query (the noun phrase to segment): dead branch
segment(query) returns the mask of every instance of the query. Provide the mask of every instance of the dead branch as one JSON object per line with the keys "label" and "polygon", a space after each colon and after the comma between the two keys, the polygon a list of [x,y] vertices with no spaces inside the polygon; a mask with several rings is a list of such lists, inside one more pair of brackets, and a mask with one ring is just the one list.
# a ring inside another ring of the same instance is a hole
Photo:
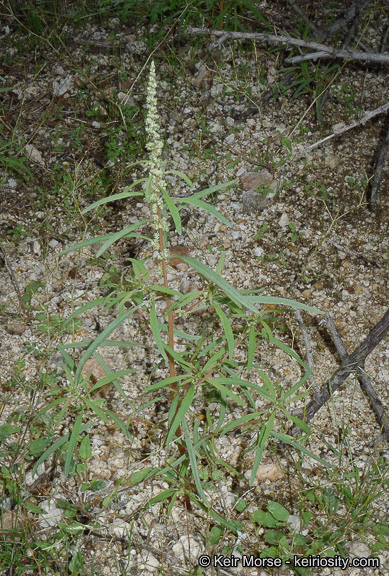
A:
{"label": "dead branch", "polygon": [[371,189],[370,202],[372,206],[376,205],[378,198],[379,185],[381,180],[382,171],[384,166],[387,154],[389,147],[389,123],[388,125],[387,132],[382,142],[374,170],[374,175],[371,182]]}
{"label": "dead branch", "polygon": [[367,111],[364,116],[360,119],[355,121],[348,125],[342,126],[338,128],[333,128],[334,132],[323,139],[313,144],[305,149],[306,153],[319,146],[325,142],[345,132],[362,124],[364,124],[375,116],[382,113],[389,111],[389,103],[388,103],[372,111]]}
{"label": "dead branch", "polygon": [[[362,373],[366,358],[383,339],[387,334],[389,330],[389,309],[380,321],[376,325],[366,338],[354,352],[348,358],[347,363],[339,368],[324,386],[320,389],[318,394],[311,400],[305,410],[296,411],[295,415],[307,422],[309,422],[313,417],[326,403],[331,397],[336,390],[338,390],[351,373],[357,373],[357,375]],[[299,427],[295,426],[291,430],[290,434],[294,436],[302,432]]]}
{"label": "dead branch", "polygon": [[[379,422],[383,429],[384,433],[381,438],[389,439],[389,420],[381,401],[373,386],[370,378],[365,371],[363,365],[359,365],[357,373],[358,380],[362,389],[368,397]],[[340,334],[331,315],[327,312],[325,319],[320,323],[325,325],[331,334],[332,339],[341,359],[342,366],[345,366],[350,363],[350,359]]]}
{"label": "dead branch", "polygon": [[272,34],[260,33],[229,32],[204,28],[200,28],[188,27],[185,32],[191,35],[204,34],[219,37],[219,40],[211,44],[208,49],[212,50],[223,42],[229,39],[241,39],[261,41],[265,43],[309,48],[320,51],[315,54],[324,54],[316,57],[328,57],[339,58],[345,60],[354,60],[368,62],[378,62],[382,64],[389,64],[389,55],[358,51],[350,49],[338,49],[323,45],[317,42],[309,41],[283,36],[277,36]]}

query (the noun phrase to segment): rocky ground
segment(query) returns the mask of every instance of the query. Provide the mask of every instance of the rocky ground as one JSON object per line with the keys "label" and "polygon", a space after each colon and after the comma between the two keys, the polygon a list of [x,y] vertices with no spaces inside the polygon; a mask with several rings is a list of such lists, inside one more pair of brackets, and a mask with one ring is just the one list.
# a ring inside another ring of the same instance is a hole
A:
{"label": "rocky ground", "polygon": [[[107,294],[102,282],[120,282],[121,275],[130,273],[127,258],[151,255],[146,246],[120,240],[104,258],[96,258],[96,244],[58,258],[59,252],[94,235],[117,231],[149,216],[149,207],[138,199],[127,199],[83,216],[80,211],[101,196],[119,192],[148,171],[130,163],[145,157],[145,96],[150,57],[155,61],[159,88],[158,102],[165,145],[163,156],[195,182],[194,191],[228,181],[236,182],[210,198],[215,208],[233,224],[229,227],[202,210],[188,209],[182,236],[172,232],[170,243],[175,258],[169,270],[170,285],[184,293],[203,286],[198,276],[179,257],[188,255],[215,269],[223,251],[226,256],[222,274],[236,289],[264,288],[264,295],[289,298],[331,313],[350,354],[388,310],[389,228],[388,162],[384,168],[379,202],[374,210],[365,201],[373,161],[386,123],[385,115],[336,137],[307,153],[307,147],[331,133],[334,124],[347,123],[386,103],[387,68],[349,63],[339,71],[324,109],[322,126],[316,122],[313,92],[292,99],[291,92],[281,95],[276,70],[280,53],[235,40],[210,53],[208,39],[185,37],[178,42],[169,36],[151,55],[145,27],[132,28],[113,18],[103,26],[64,27],[57,38],[40,43],[36,52],[27,49],[32,37],[7,20],[0,26],[4,53],[2,76],[10,90],[2,94],[4,133],[14,162],[1,162],[1,261],[0,276],[2,423],[21,428],[4,443],[2,479],[4,528],[26,530],[34,542],[57,542],[49,564],[53,574],[82,555],[86,574],[201,574],[197,559],[202,555],[249,556],[269,545],[264,527],[255,524],[253,514],[273,502],[282,505],[290,513],[287,538],[298,532],[328,549],[327,536],[337,530],[344,549],[360,558],[378,552],[381,568],[320,569],[321,574],[389,574],[389,551],[380,542],[374,524],[388,525],[388,444],[375,442],[381,429],[356,379],[352,377],[314,417],[308,448],[335,466],[334,470],[270,443],[253,486],[248,486],[254,455],[246,450],[256,438],[254,430],[215,438],[216,457],[234,469],[221,465],[212,470],[207,492],[213,511],[231,521],[240,521],[240,529],[215,536],[215,520],[199,508],[187,511],[180,497],[171,509],[159,502],[144,510],[148,501],[170,487],[158,477],[135,486],[129,480],[132,474],[150,466],[163,466],[170,455],[157,424],[168,418],[168,395],[144,408],[132,424],[131,443],[113,423],[101,423],[90,430],[92,456],[84,473],[64,478],[63,461],[42,463],[33,479],[31,469],[36,460],[31,444],[41,436],[54,438],[54,423],[47,418],[32,427],[31,418],[52,400],[54,386],[62,386],[62,358],[56,347],[96,338],[116,316],[114,308],[86,310],[78,324],[69,330],[63,322],[76,308]],[[167,375],[146,325],[133,316],[114,333],[114,339],[134,342],[147,348],[106,348],[101,355],[112,370],[136,369],[121,379],[121,386],[132,403],[132,416],[145,404],[144,388]],[[323,386],[340,363],[319,316],[303,314],[313,347],[315,383]],[[269,377],[287,390],[302,375],[299,365],[280,349],[263,341],[255,355]],[[389,406],[389,344],[387,336],[369,356],[365,367],[386,410]],[[274,315],[274,334],[304,358],[305,350],[301,329],[292,310]],[[380,10],[376,10],[363,41],[375,51],[384,23]],[[290,574],[288,564],[274,571],[240,566],[215,569],[217,574]],[[109,409],[126,419],[130,409],[113,387],[103,392]],[[212,311],[206,310],[183,324],[188,331],[213,330]],[[167,178],[175,196],[189,195],[189,186],[174,174]],[[206,397],[199,395],[190,416],[195,420],[205,409]],[[93,359],[85,369],[97,380],[105,374]],[[240,406],[230,405],[230,422],[244,415]],[[103,481],[99,490],[81,489],[92,478]],[[327,493],[339,498],[333,508],[320,495]],[[61,424],[63,435],[71,429],[72,421],[66,416]],[[312,511],[312,519],[302,528],[302,513]],[[21,502],[42,508],[47,514],[41,515]],[[158,275],[157,263],[151,258],[148,267]],[[353,496],[346,500],[342,486],[348,486]],[[272,89],[278,98],[262,99]],[[38,554],[33,545],[25,556]],[[218,414],[218,406],[210,404],[211,413]],[[12,453],[12,442],[21,448]]]}

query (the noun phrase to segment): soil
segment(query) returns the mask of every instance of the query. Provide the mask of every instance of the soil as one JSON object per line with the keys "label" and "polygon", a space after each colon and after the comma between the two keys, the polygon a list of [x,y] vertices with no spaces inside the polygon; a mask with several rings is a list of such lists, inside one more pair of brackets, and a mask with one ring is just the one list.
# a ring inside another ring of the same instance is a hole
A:
{"label": "soil", "polygon": [[[107,282],[124,283],[132,271],[128,258],[153,256],[146,242],[119,240],[102,259],[95,257],[100,244],[58,257],[61,251],[98,234],[107,234],[149,217],[149,207],[138,197],[114,202],[84,215],[80,212],[98,198],[117,193],[147,173],[145,166],[130,164],[146,158],[144,125],[146,89],[150,58],[156,62],[159,112],[165,146],[164,158],[194,181],[194,192],[229,180],[235,183],[209,198],[214,207],[233,225],[229,227],[207,212],[188,207],[182,234],[171,233],[170,286],[183,292],[204,287],[203,281],[182,259],[189,255],[215,270],[222,253],[226,254],[222,275],[236,290],[264,288],[263,295],[287,298],[331,313],[350,355],[389,309],[389,164],[384,166],[378,204],[373,210],[366,199],[375,157],[388,123],[384,114],[307,152],[306,147],[330,134],[335,124],[346,124],[386,102],[387,67],[349,63],[340,68],[318,123],[315,111],[315,92],[281,94],[278,70],[282,53],[249,42],[231,41],[210,52],[210,39],[168,35],[152,54],[146,40],[151,29],[123,24],[115,17],[102,26],[65,26],[54,39],[38,42],[39,50],[31,51],[32,38],[9,18],[0,32],[4,55],[2,75],[9,90],[1,94],[4,141],[9,142],[10,160],[0,160],[1,202],[1,257],[0,276],[2,423],[21,426],[11,441],[29,446],[40,437],[39,425],[54,434],[54,423],[44,419],[32,426],[31,417],[53,400],[51,385],[58,373],[60,387],[66,379],[57,346],[95,339],[118,315],[114,308],[87,309],[74,329],[67,330],[62,321],[79,307],[107,294]],[[219,543],[209,544],[215,522],[199,508],[187,509],[181,496],[167,513],[168,504],[157,503],[145,510],[145,504],[170,486],[158,477],[134,485],[131,475],[149,467],[164,466],[174,450],[165,446],[162,423],[169,417],[169,394],[154,394],[160,400],[137,412],[146,401],[145,388],[168,375],[146,322],[134,314],[115,331],[113,339],[136,344],[129,348],[104,348],[100,355],[113,371],[133,369],[119,381],[132,405],[130,409],[113,385],[98,391],[98,397],[124,421],[131,418],[131,442],[112,421],[91,427],[92,458],[82,475],[64,478],[64,459],[42,463],[34,479],[30,473],[36,458],[27,448],[14,459],[11,452],[1,456],[5,467],[20,464],[18,472],[25,500],[47,511],[45,516],[24,512],[16,521],[15,502],[2,484],[4,519],[10,527],[26,525],[41,541],[53,538],[69,514],[60,503],[72,504],[74,522],[84,530],[77,540],[88,574],[105,574],[194,574],[200,554],[257,554],[266,546],[263,528],[254,525],[252,513],[277,501],[295,518],[312,505],[302,494],[335,491],[358,470],[361,486],[377,462],[389,462],[388,442],[376,443],[381,431],[370,404],[353,376],[314,417],[307,448],[334,466],[336,473],[314,460],[271,441],[253,486],[248,485],[255,452],[246,452],[256,439],[255,429],[215,438],[216,459],[228,464],[215,469],[207,492],[214,512],[245,526],[237,535],[227,530]],[[321,315],[302,313],[313,348],[315,385],[324,386],[341,362],[327,332],[320,324]],[[254,352],[263,371],[286,391],[305,373],[286,352],[264,340]],[[365,367],[385,409],[389,409],[389,341],[387,336],[368,357]],[[272,310],[274,334],[304,359],[304,339],[292,309]],[[378,538],[371,527],[345,533],[345,548],[359,557],[370,553]],[[182,321],[182,330],[193,333],[219,331],[213,309],[206,309]],[[330,532],[344,526],[338,518],[349,513],[342,500],[333,521],[318,504],[305,536],[324,524]],[[381,568],[320,569],[321,574],[389,574],[388,549],[378,551]],[[377,8],[362,40],[374,52],[384,31],[385,19]],[[215,417],[220,407],[203,393],[198,396],[189,415],[193,422],[208,408]],[[388,522],[389,503],[387,488],[371,503],[376,521]],[[224,567],[219,574],[293,574],[287,565],[274,572],[239,567]],[[191,194],[188,184],[174,174],[166,177],[174,197]],[[92,387],[106,372],[92,359],[82,373]],[[93,478],[104,481],[104,487],[94,492],[79,487]],[[245,409],[231,402],[228,421],[243,417]],[[282,12],[268,7],[263,15],[275,26]],[[158,264],[153,257],[146,263],[152,277],[159,278]],[[60,427],[63,436],[71,430],[74,422],[67,414]],[[244,498],[249,506],[241,512],[236,506],[236,499]],[[236,362],[245,358],[244,346],[236,349]],[[81,351],[68,348],[77,363]],[[261,172],[266,185],[258,184]]]}

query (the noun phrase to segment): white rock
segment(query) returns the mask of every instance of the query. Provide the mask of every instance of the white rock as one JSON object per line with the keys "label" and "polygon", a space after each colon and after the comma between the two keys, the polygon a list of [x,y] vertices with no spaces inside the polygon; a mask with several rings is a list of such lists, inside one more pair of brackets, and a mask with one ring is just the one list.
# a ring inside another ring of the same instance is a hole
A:
{"label": "white rock", "polygon": [[25,147],[25,151],[28,158],[37,163],[41,165],[44,165],[44,161],[41,154],[33,145],[29,144],[28,143]]}
{"label": "white rock", "polygon": [[62,78],[58,80],[54,80],[52,84],[53,86],[53,94],[54,96],[58,97],[62,96],[72,88],[73,83],[73,79],[71,75],[68,75],[64,78]]}
{"label": "white rock", "polygon": [[290,222],[290,221],[287,214],[285,213],[283,213],[278,223],[280,227],[287,227]]}
{"label": "white rock", "polygon": [[113,520],[111,527],[111,532],[116,536],[128,540],[131,533],[132,528],[130,524],[124,521],[119,518],[117,518]]}
{"label": "white rock", "polygon": [[175,555],[190,561],[195,562],[201,554],[203,550],[203,546],[194,536],[190,535],[184,535],[180,537],[178,542],[174,545],[172,549]]}
{"label": "white rock", "polygon": [[40,523],[41,527],[45,528],[57,525],[60,520],[61,520],[62,516],[62,511],[56,506],[55,501],[51,500],[47,500],[39,504],[39,507],[43,509],[46,513],[44,516],[44,520],[41,520]]}

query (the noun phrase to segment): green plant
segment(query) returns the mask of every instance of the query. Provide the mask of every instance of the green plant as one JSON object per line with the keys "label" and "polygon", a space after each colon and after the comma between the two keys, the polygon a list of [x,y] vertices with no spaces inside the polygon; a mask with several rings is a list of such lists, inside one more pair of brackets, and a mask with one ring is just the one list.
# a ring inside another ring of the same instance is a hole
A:
{"label": "green plant", "polygon": [[[184,295],[169,285],[168,274],[170,255],[167,245],[170,233],[169,216],[173,221],[178,233],[182,233],[181,210],[189,206],[205,210],[226,225],[232,226],[212,204],[205,203],[203,198],[227,187],[232,183],[219,184],[185,198],[176,198],[168,193],[165,174],[180,175],[189,186],[194,185],[186,175],[173,169],[167,171],[161,157],[163,145],[159,134],[154,63],[152,63],[147,96],[148,112],[146,123],[150,161],[140,163],[149,166],[149,175],[134,182],[125,191],[97,201],[85,209],[84,213],[110,202],[132,197],[143,197],[150,207],[150,217],[129,226],[118,232],[96,237],[64,250],[62,255],[98,243],[103,243],[96,256],[100,256],[117,240],[128,238],[147,240],[156,254],[156,270],[149,258],[141,260],[130,259],[132,268],[129,279],[115,288],[118,279],[116,270],[112,269],[107,280],[111,291],[108,295],[82,306],[67,319],[69,323],[86,311],[100,305],[118,308],[119,315],[95,340],[58,347],[63,356],[67,384],[50,392],[54,398],[34,418],[35,424],[49,417],[54,431],[67,413],[73,423],[71,431],[64,436],[42,437],[40,447],[41,452],[33,471],[53,454],[63,454],[65,475],[83,472],[86,452],[83,448],[87,430],[101,420],[106,423],[113,421],[131,441],[130,424],[144,406],[134,409],[117,379],[135,371],[130,369],[112,373],[97,351],[102,346],[129,346],[135,343],[111,341],[109,336],[136,312],[150,328],[159,357],[154,359],[155,365],[163,370],[168,367],[168,375],[146,387],[147,406],[162,398],[168,398],[170,408],[164,445],[172,452],[165,466],[142,469],[131,476],[131,484],[142,482],[158,475],[171,486],[149,502],[148,506],[166,500],[170,511],[179,496],[183,497],[188,508],[194,504],[207,512],[213,519],[236,532],[237,527],[210,508],[205,490],[210,488],[208,472],[201,472],[200,459],[204,455],[214,468],[221,465],[216,455],[214,440],[235,430],[251,429],[256,435],[250,449],[256,453],[250,483],[254,481],[265,448],[270,437],[286,442],[301,452],[322,461],[283,431],[287,420],[299,425],[305,434],[311,433],[308,426],[288,411],[288,405],[307,395],[309,391],[305,386],[310,372],[298,355],[274,336],[265,310],[255,306],[267,304],[289,306],[319,314],[317,309],[286,299],[262,296],[256,290],[238,291],[221,276],[224,259],[223,253],[215,271],[193,258],[182,256],[182,261],[193,269],[203,280],[203,287]],[[263,339],[282,350],[300,370],[301,375],[289,390],[271,381],[256,363],[256,343]],[[106,401],[90,394],[111,382],[132,410],[125,421],[106,407]],[[197,335],[177,329],[177,319],[188,317],[201,310],[207,311],[210,324]],[[205,427],[201,429],[199,420],[193,417],[191,408],[200,405],[206,399],[211,399],[219,405],[218,415],[205,410]],[[85,374],[84,366],[93,356],[107,374],[88,389],[89,374]],[[247,413],[229,422],[227,416],[232,406],[245,407]],[[67,350],[87,348],[76,364]],[[234,357],[237,347],[246,348],[246,361],[237,361]],[[255,402],[261,398],[265,408],[256,411]],[[144,192],[135,190],[142,183],[145,187]],[[142,231],[149,227],[149,237]],[[180,351],[175,347],[178,340],[180,344]]]}

